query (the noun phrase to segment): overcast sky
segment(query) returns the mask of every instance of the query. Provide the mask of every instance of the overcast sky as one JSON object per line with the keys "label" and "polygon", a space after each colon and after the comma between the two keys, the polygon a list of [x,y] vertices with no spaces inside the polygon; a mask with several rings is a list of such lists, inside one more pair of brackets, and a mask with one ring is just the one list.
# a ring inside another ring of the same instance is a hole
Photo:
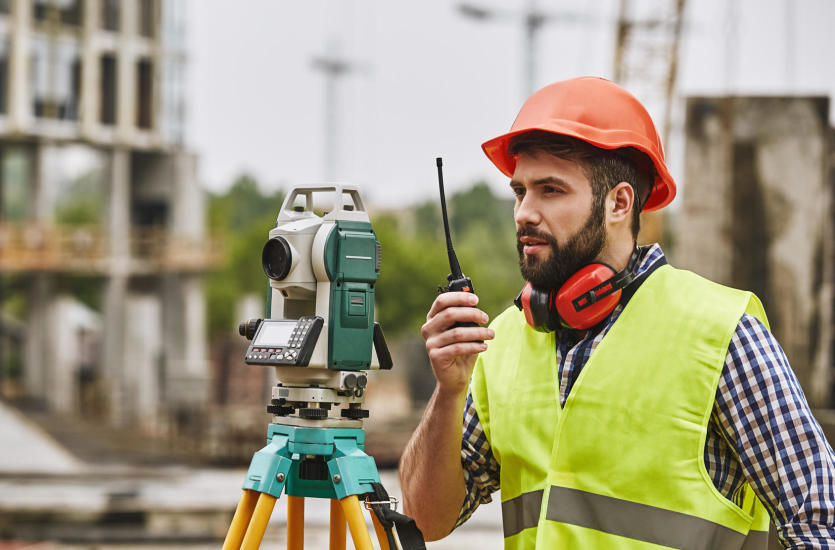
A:
{"label": "overcast sky", "polygon": [[[507,180],[484,157],[479,144],[507,130],[525,97],[523,30],[519,15],[531,3],[527,0],[479,0],[472,3],[503,11],[500,17],[480,22],[460,16],[453,1],[344,0],[296,2],[273,0],[189,0],[189,37],[190,51],[189,144],[200,156],[200,179],[209,190],[224,190],[240,172],[252,173],[265,189],[325,181],[325,77],[313,68],[313,59],[334,50],[354,67],[338,84],[335,179],[360,185],[367,202],[390,208],[437,196],[434,157],[444,156],[447,187],[454,191],[482,178],[499,192],[505,192]],[[780,94],[788,92],[831,96],[835,90],[835,68],[830,57],[835,48],[835,3],[830,0],[690,0],[680,68],[679,94]],[[543,12],[562,16],[542,27],[538,51],[536,86],[581,74],[613,77],[614,27],[619,1],[538,1]],[[667,149],[673,176],[681,180],[681,141],[672,140]],[[645,0],[646,5],[670,4],[661,0]],[[567,13],[583,22],[566,22]]]}

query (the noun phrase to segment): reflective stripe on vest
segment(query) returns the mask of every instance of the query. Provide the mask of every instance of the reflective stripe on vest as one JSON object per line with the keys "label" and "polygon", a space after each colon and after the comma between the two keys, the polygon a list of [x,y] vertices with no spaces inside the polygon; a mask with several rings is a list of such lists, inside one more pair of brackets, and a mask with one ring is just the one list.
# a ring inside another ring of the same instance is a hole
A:
{"label": "reflective stripe on vest", "polygon": [[502,503],[503,533],[505,537],[510,537],[518,533],[527,528],[536,527],[539,519],[544,490],[538,490],[529,492],[503,502]]}
{"label": "reflective stripe on vest", "polygon": [[647,505],[562,487],[551,487],[545,519],[589,528],[632,539],[683,550],[740,550],[752,542],[750,548],[766,549],[768,533],[752,531],[747,536],[727,527],[697,517]]}
{"label": "reflective stripe on vest", "polygon": [[[734,530],[701,518],[646,505],[563,487],[551,487],[545,519],[588,528],[631,539],[684,550],[760,550],[768,547],[768,531],[751,530],[747,536]],[[528,528],[536,527],[539,519],[544,490],[526,493],[502,503],[504,537],[510,537]]]}

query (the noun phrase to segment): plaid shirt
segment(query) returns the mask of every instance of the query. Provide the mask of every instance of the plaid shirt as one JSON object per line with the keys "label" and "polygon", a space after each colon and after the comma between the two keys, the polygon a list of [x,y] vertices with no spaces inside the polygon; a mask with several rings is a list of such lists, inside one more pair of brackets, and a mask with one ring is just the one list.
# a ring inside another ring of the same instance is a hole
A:
{"label": "plaid shirt", "polygon": [[[706,469],[720,493],[739,505],[745,481],[749,482],[768,510],[782,544],[788,548],[815,548],[835,550],[835,454],[812,415],[803,393],[782,349],[767,328],[754,317],[745,314],[740,320],[729,346],[708,429],[704,452]],[[467,398],[463,424],[462,455],[467,491],[457,525],[467,520],[481,502],[490,502],[492,493],[499,489],[500,467],[483,432],[470,394]],[[558,331],[556,355],[559,375],[561,406],[565,402],[574,383],[594,350],[617,319],[627,300],[627,295],[603,323],[585,333],[568,330]],[[667,262],[658,244],[637,249],[630,262],[640,276]]]}

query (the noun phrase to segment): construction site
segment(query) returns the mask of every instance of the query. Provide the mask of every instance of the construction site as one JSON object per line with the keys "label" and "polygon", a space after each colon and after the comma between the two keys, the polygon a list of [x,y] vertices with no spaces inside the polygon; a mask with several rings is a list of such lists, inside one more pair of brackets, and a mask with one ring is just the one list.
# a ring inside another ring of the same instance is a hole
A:
{"label": "construction site", "polygon": [[[188,115],[193,91],[185,77],[192,56],[185,35],[198,6],[187,0],[0,0],[0,549],[218,548],[231,521],[248,459],[262,443],[274,374],[243,364],[248,345],[231,329],[227,336],[210,333],[205,279],[233,252],[209,228],[208,196],[201,173],[204,160],[188,139]],[[771,325],[829,442],[835,441],[835,118],[828,93],[778,93],[728,89],[699,93],[682,90],[682,52],[689,35],[705,31],[687,17],[693,7],[684,0],[618,0],[609,20],[591,22],[543,2],[519,2],[518,12],[463,2],[449,8],[447,16],[470,33],[508,19],[524,41],[516,71],[527,94],[552,79],[540,45],[562,27],[606,26],[612,37],[610,78],[635,94],[653,115],[680,183],[675,210],[644,215],[639,243],[661,242],[673,264],[734,288],[751,289],[763,302]],[[398,371],[398,364],[417,364],[432,379],[419,332],[390,342],[395,369],[370,373],[367,453],[375,457],[390,495],[399,494],[396,463],[425,406],[414,386],[415,369]],[[322,180],[340,180],[350,152],[338,138],[351,131],[338,106],[338,85],[359,66],[332,47],[327,55],[306,60],[306,67],[324,79]],[[496,494],[469,522],[429,548],[502,547],[501,502]],[[313,502],[307,507],[308,547],[324,547],[327,540],[327,503]],[[264,317],[262,295],[235,296],[235,311],[228,311],[230,328],[248,317]],[[277,514],[263,546],[283,545],[285,520]],[[742,8],[728,9],[724,25],[729,36]],[[372,207],[370,218],[393,210]],[[508,289],[508,306],[518,288]]]}

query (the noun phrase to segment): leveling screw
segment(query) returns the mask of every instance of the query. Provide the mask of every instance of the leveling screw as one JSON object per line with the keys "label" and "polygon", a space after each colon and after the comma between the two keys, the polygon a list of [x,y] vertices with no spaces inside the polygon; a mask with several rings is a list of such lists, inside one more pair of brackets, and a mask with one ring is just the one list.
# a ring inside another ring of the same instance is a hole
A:
{"label": "leveling screw", "polygon": [[337,474],[333,476],[333,483],[335,484],[339,484],[341,481],[341,476],[338,474]]}
{"label": "leveling screw", "polygon": [[285,478],[285,474],[283,473],[278,473],[276,477],[276,480],[279,482],[284,482]]}

